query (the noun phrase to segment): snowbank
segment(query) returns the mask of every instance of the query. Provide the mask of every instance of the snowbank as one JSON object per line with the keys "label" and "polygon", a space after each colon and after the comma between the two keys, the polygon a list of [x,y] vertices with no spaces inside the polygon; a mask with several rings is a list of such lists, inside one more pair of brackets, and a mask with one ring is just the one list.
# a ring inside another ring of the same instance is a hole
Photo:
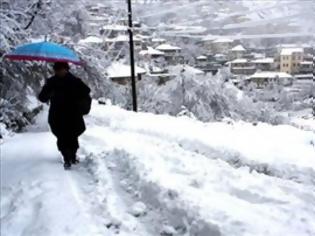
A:
{"label": "snowbank", "polygon": [[143,113],[135,114],[113,106],[108,107],[96,106],[93,112],[93,118],[99,121],[99,125],[114,125],[116,130],[122,130],[132,132],[137,132],[160,137],[166,140],[179,142],[181,145],[185,145],[190,149],[206,147],[217,150],[223,153],[226,152],[231,154],[226,159],[237,156],[246,162],[255,162],[281,168],[285,165],[295,166],[299,168],[311,168],[315,172],[315,135],[311,132],[307,132],[291,126],[285,125],[274,126],[262,123],[255,126],[249,123],[239,122],[231,124],[219,122],[209,123],[204,123],[184,117],[178,118],[165,115],[155,115],[148,113]]}
{"label": "snowbank", "polygon": [[113,106],[94,106],[89,122],[89,128],[84,139],[85,149],[90,151],[96,163],[103,163],[111,169],[121,187],[137,201],[145,203],[152,211],[159,212],[159,218],[164,225],[155,225],[157,233],[166,228],[177,233],[185,232],[189,235],[262,235],[266,236],[291,235],[310,235],[315,232],[313,220],[315,213],[312,209],[315,204],[314,184],[315,176],[315,134],[289,126],[273,126],[266,124],[254,125],[242,122],[234,123],[230,120],[226,123],[204,123],[185,117],[176,118],[171,116],[128,112]]}

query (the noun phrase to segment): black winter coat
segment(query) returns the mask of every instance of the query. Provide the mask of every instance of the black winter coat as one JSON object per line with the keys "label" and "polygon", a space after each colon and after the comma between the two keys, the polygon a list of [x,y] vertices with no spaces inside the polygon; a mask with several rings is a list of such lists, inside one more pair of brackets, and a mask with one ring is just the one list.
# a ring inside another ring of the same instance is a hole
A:
{"label": "black winter coat", "polygon": [[79,101],[90,94],[90,88],[86,85],[81,80],[70,73],[69,73],[63,78],[58,78],[56,75],[48,79],[38,97],[41,102],[50,102],[50,105],[48,121],[52,131],[54,135],[58,137],[67,136],[78,136],[82,134],[85,130],[85,125],[82,113],[80,111],[80,105]]}

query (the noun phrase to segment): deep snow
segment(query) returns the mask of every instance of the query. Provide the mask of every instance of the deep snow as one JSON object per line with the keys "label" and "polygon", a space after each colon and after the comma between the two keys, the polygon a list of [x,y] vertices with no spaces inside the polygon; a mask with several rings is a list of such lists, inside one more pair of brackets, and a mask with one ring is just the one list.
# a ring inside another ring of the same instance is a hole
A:
{"label": "deep snow", "polygon": [[265,124],[252,125],[248,123],[228,121],[219,123],[204,123],[185,117],[177,117],[129,112],[114,106],[100,106],[95,103],[91,114],[86,118],[88,129],[81,139],[81,164],[68,172],[63,170],[60,156],[55,147],[55,138],[48,132],[45,112],[38,117],[38,122],[25,133],[6,138],[1,146],[1,235],[11,236],[28,235],[132,235],[136,236],[177,235],[201,236],[224,235],[304,236],[315,235],[315,132],[298,129],[292,126],[273,126]]}

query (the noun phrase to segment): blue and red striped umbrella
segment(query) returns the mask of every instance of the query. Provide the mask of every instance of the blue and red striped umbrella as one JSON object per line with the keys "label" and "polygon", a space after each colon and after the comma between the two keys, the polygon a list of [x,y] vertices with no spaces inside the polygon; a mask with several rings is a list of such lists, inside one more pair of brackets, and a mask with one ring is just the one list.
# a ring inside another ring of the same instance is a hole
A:
{"label": "blue and red striped umbrella", "polygon": [[68,48],[58,44],[50,42],[40,42],[38,43],[32,43],[23,45],[18,47],[12,52],[6,55],[5,57],[11,60],[18,60],[35,61],[58,62],[67,62],[79,65],[83,64],[82,62],[75,52]]}

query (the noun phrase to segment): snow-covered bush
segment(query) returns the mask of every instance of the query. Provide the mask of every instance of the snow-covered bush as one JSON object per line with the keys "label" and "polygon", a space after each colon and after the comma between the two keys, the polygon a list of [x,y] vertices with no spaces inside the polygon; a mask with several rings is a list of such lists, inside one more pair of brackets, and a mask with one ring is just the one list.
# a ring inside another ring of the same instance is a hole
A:
{"label": "snow-covered bush", "polygon": [[260,102],[255,102],[227,80],[228,73],[220,72],[215,76],[209,75],[197,75],[185,70],[180,66],[174,68],[173,72],[178,72],[178,76],[174,79],[168,82],[164,86],[159,86],[147,79],[141,82],[141,86],[139,89],[139,102],[142,110],[157,113],[165,113],[173,115],[182,114],[186,114],[193,115],[200,120],[205,121],[221,120],[227,117],[234,119],[240,119],[250,121],[260,121],[274,123],[276,124],[281,122],[280,118],[273,115],[273,108],[266,103]]}

